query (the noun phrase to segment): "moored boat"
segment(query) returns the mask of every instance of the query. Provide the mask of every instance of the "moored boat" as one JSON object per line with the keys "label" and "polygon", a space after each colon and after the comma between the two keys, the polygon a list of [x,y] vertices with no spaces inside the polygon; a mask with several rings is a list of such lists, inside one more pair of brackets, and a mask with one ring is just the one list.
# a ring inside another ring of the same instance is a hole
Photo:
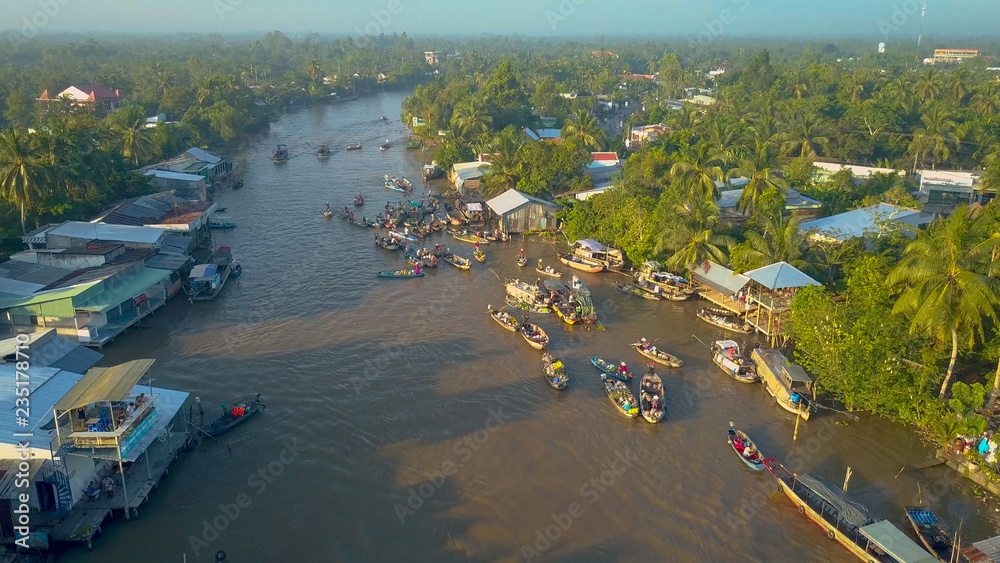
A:
{"label": "moored boat", "polygon": [[418,272],[415,270],[399,270],[395,271],[378,272],[376,276],[382,278],[401,279],[422,277],[426,276],[424,272]]}
{"label": "moored boat", "polygon": [[442,256],[443,260],[456,267],[460,269],[467,270],[471,269],[471,261],[452,253],[447,253]]}
{"label": "moored boat", "polygon": [[561,361],[555,358],[547,352],[542,355],[543,373],[546,380],[553,388],[561,390],[568,387],[569,379],[564,366]]}
{"label": "moored boat", "polygon": [[655,261],[646,261],[640,270],[634,273],[638,279],[660,287],[663,291],[667,291],[689,295],[694,293],[695,289],[689,284],[687,279],[682,276],[677,275],[670,272],[660,270],[661,265]]}
{"label": "moored boat", "polygon": [[735,428],[734,424],[731,420],[728,432],[728,442],[744,464],[756,471],[762,471],[764,468],[763,457],[752,440],[742,431]]}
{"label": "moored boat", "polygon": [[600,376],[608,397],[620,413],[630,418],[634,418],[639,415],[639,407],[635,398],[628,386],[624,383],[616,379],[609,377],[604,372]]}
{"label": "moored boat", "polygon": [[511,295],[507,295],[505,300],[508,305],[525,311],[540,314],[548,314],[552,312],[551,308],[547,305],[543,304],[522,301]]}
{"label": "moored boat", "polygon": [[661,379],[655,372],[650,363],[650,369],[643,377],[640,383],[640,392],[639,401],[640,411],[643,417],[647,422],[654,423],[660,422],[664,416],[666,411],[665,406],[665,398],[664,387]]}
{"label": "moored boat", "polygon": [[532,347],[538,350],[546,350],[549,342],[549,338],[542,328],[532,323],[525,322],[521,324],[519,331],[527,343]]}
{"label": "moored boat", "polygon": [[486,244],[490,242],[486,238],[479,236],[469,231],[460,231],[450,230],[449,233],[457,240],[464,242]]}
{"label": "moored boat", "polygon": [[772,458],[763,461],[765,469],[776,479],[780,489],[799,511],[822,529],[830,539],[834,539],[854,555],[867,563],[888,563],[892,562],[923,563],[935,560],[932,556],[905,535],[889,521],[872,519],[864,506],[851,499],[838,487],[816,476],[808,474],[796,475]]}
{"label": "moored boat", "polygon": [[631,344],[641,355],[656,362],[668,367],[678,368],[683,366],[683,361],[673,355],[658,349],[646,342],[644,337],[642,341]]}
{"label": "moored boat", "polygon": [[401,232],[392,230],[388,233],[391,238],[399,240],[403,240],[411,242],[415,242],[419,240],[417,237],[407,232]]}
{"label": "moored boat", "polygon": [[595,324],[598,320],[598,316],[596,312],[596,308],[593,302],[591,292],[575,274],[569,285],[570,292],[579,309],[578,314],[582,321],[588,324]]}
{"label": "moored boat", "polygon": [[186,288],[190,301],[208,301],[214,299],[224,287],[232,272],[234,264],[230,247],[224,246],[216,250],[207,263],[195,265],[191,270]]}
{"label": "moored boat", "polygon": [[509,331],[514,332],[518,330],[520,323],[515,316],[501,310],[494,309],[490,306],[487,306],[492,319],[505,329]]}
{"label": "moored boat", "polygon": [[759,379],[755,364],[741,354],[739,345],[735,341],[729,340],[714,341],[712,346],[713,362],[736,380],[745,383],[756,383]]}
{"label": "moored boat", "polygon": [[805,395],[812,394],[812,380],[800,366],[790,363],[784,355],[776,349],[764,348],[756,348],[751,352],[751,357],[756,365],[758,374],[768,392],[776,401],[781,408],[806,420],[815,412],[816,408]]}
{"label": "moored boat", "polygon": [[584,239],[573,242],[572,249],[572,255],[576,257],[602,265],[605,270],[612,271],[621,271],[625,263],[622,251],[604,245],[593,239]]}
{"label": "moored boat", "polygon": [[604,270],[604,265],[598,262],[584,258],[574,256],[570,254],[563,254],[559,256],[560,261],[572,268],[586,272],[595,273],[600,272]]}
{"label": "moored boat", "polygon": [[921,542],[938,561],[947,562],[954,561],[957,549],[952,534],[941,522],[934,512],[922,507],[905,507],[904,512]]}
{"label": "moored boat", "polygon": [[747,322],[741,321],[737,318],[728,316],[724,316],[720,314],[711,312],[703,308],[697,314],[698,318],[717,327],[734,332],[746,334],[753,331],[753,327]]}
{"label": "moored boat", "polygon": [[225,213],[216,212],[209,215],[209,228],[224,229],[235,228],[236,224],[233,218]]}
{"label": "moored boat", "polygon": [[209,437],[216,437],[230,430],[264,409],[265,405],[261,404],[259,393],[252,399],[244,399],[236,402],[231,409],[224,406],[224,411],[222,415],[209,422],[202,428],[197,429],[203,435]]}
{"label": "moored boat", "polygon": [[661,298],[659,295],[645,291],[633,285],[624,285],[618,282],[615,282],[616,287],[620,292],[632,295],[649,300],[659,301]]}
{"label": "moored boat", "polygon": [[[632,373],[628,370],[625,362],[621,362],[620,366],[597,357],[592,357],[591,360],[592,364],[605,374],[617,380],[624,382],[630,382],[633,377]],[[625,368],[623,372],[622,368]]]}

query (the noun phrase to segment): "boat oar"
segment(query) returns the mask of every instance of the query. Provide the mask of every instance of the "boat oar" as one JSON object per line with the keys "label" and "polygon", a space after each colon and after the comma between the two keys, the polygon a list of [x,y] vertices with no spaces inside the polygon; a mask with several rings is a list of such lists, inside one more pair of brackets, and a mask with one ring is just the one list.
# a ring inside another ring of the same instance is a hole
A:
{"label": "boat oar", "polygon": [[491,268],[488,269],[496,276],[498,280],[502,281],[498,274]]}
{"label": "boat oar", "polygon": [[206,436],[213,439],[213,440],[218,441],[217,438],[216,438],[203,429],[196,425],[192,423],[190,424],[196,429],[201,432],[203,436]]}

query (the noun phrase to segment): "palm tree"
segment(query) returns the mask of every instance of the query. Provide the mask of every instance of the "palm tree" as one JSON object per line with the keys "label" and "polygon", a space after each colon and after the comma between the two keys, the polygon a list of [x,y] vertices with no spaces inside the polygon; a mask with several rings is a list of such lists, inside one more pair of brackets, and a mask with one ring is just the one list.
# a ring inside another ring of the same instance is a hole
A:
{"label": "palm tree", "polygon": [[47,169],[42,152],[37,144],[16,129],[10,129],[0,135],[0,196],[19,208],[22,234],[26,234],[26,209],[34,197],[40,196],[41,183],[47,175]]}
{"label": "palm tree", "polygon": [[808,273],[814,271],[814,267],[808,258],[811,251],[808,234],[799,228],[800,218],[793,216],[785,217],[779,212],[765,219],[763,234],[752,230],[745,231],[746,244],[739,246],[739,250],[734,250],[734,260],[738,251],[740,261],[752,270],[782,261]]}
{"label": "palm tree", "polygon": [[959,348],[959,335],[967,334],[970,341],[977,336],[983,338],[985,317],[997,322],[996,306],[1000,303],[1000,281],[988,275],[988,270],[996,244],[996,237],[991,237],[991,213],[978,214],[964,204],[957,207],[951,216],[929,229],[918,231],[917,238],[906,247],[901,262],[888,275],[887,283],[905,285],[906,289],[894,306],[894,313],[906,312],[912,314],[910,333],[924,331],[934,338],[944,340],[950,336],[952,344],[950,363],[938,397],[943,399],[952,379]]}
{"label": "palm tree", "polygon": [[665,227],[662,238],[656,248],[656,252],[667,251],[671,254],[664,263],[667,267],[676,271],[684,271],[689,267],[710,259],[720,263],[726,263],[727,257],[726,250],[736,242],[723,232],[727,229],[727,223],[719,218],[719,208],[713,200],[699,199],[684,205],[676,206],[669,222]]}
{"label": "palm tree", "polygon": [[933,102],[940,99],[943,89],[941,81],[938,77],[938,72],[934,69],[928,69],[923,73],[913,86],[913,92],[919,101],[923,103]]}
{"label": "palm tree", "polygon": [[932,168],[936,168],[936,164],[940,161],[949,160],[951,153],[951,147],[959,147],[959,139],[955,132],[957,124],[952,120],[949,112],[943,107],[936,105],[930,108],[921,118],[923,126],[914,128],[911,148],[915,153],[914,170],[916,170],[917,163],[922,155],[928,152],[932,154]]}
{"label": "palm tree", "polygon": [[910,95],[912,88],[908,80],[901,77],[890,81],[881,89],[879,93],[881,97],[895,102],[903,103]]}
{"label": "palm tree", "polygon": [[525,171],[521,158],[524,145],[522,134],[508,127],[495,136],[491,143],[491,148],[493,152],[487,174],[491,179],[496,178],[496,182],[490,182],[494,190],[484,189],[484,196],[490,197],[515,186]]}
{"label": "palm tree", "polygon": [[312,58],[307,65],[305,71],[306,75],[315,83],[322,75],[322,71],[320,66],[318,60]]}
{"label": "palm tree", "polygon": [[781,133],[779,137],[783,142],[780,148],[784,154],[795,156],[813,156],[826,151],[829,145],[828,130],[817,115],[809,113],[798,113],[787,126],[787,130]]}
{"label": "palm tree", "polygon": [[738,203],[740,210],[745,214],[750,214],[755,210],[760,195],[769,188],[787,189],[787,182],[782,178],[776,175],[777,168],[778,152],[771,143],[756,141],[754,150],[739,160],[737,167],[731,172],[735,175],[750,179],[744,187]]}
{"label": "palm tree", "polygon": [[967,87],[966,87],[970,74],[968,70],[960,67],[952,71],[949,76],[949,88],[955,102],[960,105],[968,92]]}
{"label": "palm tree", "polygon": [[121,152],[123,157],[138,165],[141,158],[147,154],[150,142],[147,132],[143,109],[135,105],[128,104],[123,106],[108,117],[112,131],[117,134],[122,147]]}
{"label": "palm tree", "polygon": [[973,96],[971,102],[972,109],[981,117],[987,118],[996,114],[1000,109],[1000,89],[995,82],[987,82]]}
{"label": "palm tree", "polygon": [[704,137],[711,150],[724,158],[729,154],[730,150],[737,140],[738,129],[737,124],[732,122],[727,119],[718,118],[711,121],[705,128],[704,133]]}
{"label": "palm tree", "polygon": [[856,73],[851,75],[847,88],[851,101],[855,103],[860,102],[865,90],[865,85],[863,79]]}
{"label": "palm tree", "polygon": [[599,126],[596,118],[591,116],[586,110],[579,110],[568,118],[562,130],[561,134],[564,140],[571,141],[577,141],[584,146],[597,150],[601,150],[604,132]]}
{"label": "palm tree", "polygon": [[479,104],[473,98],[467,101],[456,105],[453,117],[455,124],[462,134],[472,138],[480,134],[487,133],[492,122],[492,118],[483,105]]}
{"label": "palm tree", "polygon": [[717,153],[705,142],[701,142],[693,146],[682,147],[678,156],[679,160],[671,166],[670,174],[683,188],[687,189],[691,200],[713,199],[717,196],[719,189],[716,182],[721,182],[724,178]]}

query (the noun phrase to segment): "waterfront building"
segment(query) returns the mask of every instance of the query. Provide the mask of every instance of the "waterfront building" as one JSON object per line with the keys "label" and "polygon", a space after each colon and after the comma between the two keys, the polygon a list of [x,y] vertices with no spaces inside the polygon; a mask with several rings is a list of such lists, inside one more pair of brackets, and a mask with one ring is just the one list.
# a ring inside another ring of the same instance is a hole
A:
{"label": "waterfront building", "polygon": [[191,147],[184,152],[168,160],[142,168],[140,172],[145,173],[156,170],[168,171],[202,176],[205,180],[210,199],[215,185],[232,181],[233,162],[227,158],[218,156],[196,147]]}
{"label": "waterfront building", "polygon": [[503,232],[509,234],[540,231],[555,231],[558,227],[558,220],[554,217],[561,207],[553,203],[525,194],[514,189],[510,189],[485,203],[498,219],[497,224]]}
{"label": "waterfront building", "polygon": [[[115,511],[133,515],[179,453],[187,437],[174,429],[182,424],[174,419],[190,394],[151,386],[149,372],[154,360],[137,360],[110,367],[91,367],[101,356],[67,341],[49,340],[52,330],[33,338],[28,345],[31,359],[29,369],[31,409],[24,426],[16,425],[13,415],[0,422],[0,469],[7,470],[0,474],[0,540],[9,544],[19,538],[13,527],[13,510],[19,505],[18,494],[28,492],[33,545],[45,548],[51,543],[81,542],[89,545],[106,517]],[[0,357],[8,360],[0,365],[0,400],[13,406],[16,396],[14,354],[18,341],[10,339],[0,342]],[[42,345],[67,351],[58,362],[45,366],[34,358]],[[27,487],[18,487],[14,479],[20,456],[26,453],[30,467]],[[74,369],[56,367],[71,358]],[[31,433],[30,439],[14,437],[15,433]]]}

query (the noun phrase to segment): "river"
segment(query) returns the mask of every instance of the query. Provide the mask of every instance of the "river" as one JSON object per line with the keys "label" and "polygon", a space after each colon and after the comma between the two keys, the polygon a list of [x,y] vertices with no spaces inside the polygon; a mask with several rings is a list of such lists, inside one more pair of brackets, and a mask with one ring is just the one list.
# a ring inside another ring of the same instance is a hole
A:
{"label": "river", "polygon": [[[840,485],[851,466],[850,493],[877,515],[908,531],[901,509],[921,497],[955,529],[963,521],[963,536],[976,541],[998,532],[994,511],[972,494],[970,484],[945,468],[896,473],[932,455],[908,428],[863,416],[858,423],[828,412],[802,424],[793,443],[794,419],[778,408],[762,387],[737,383],[711,364],[706,344],[724,335],[694,317],[699,303],[648,302],[615,291],[620,274],[580,274],[591,289],[606,331],[564,325],[553,315],[535,315],[570,372],[571,387],[563,393],[549,388],[541,376],[539,353],[488,319],[487,304],[503,304],[502,277],[534,277],[514,264],[519,248],[556,266],[557,242],[528,241],[486,245],[487,262],[462,272],[445,264],[418,280],[376,280],[376,271],[398,268],[402,258],[372,245],[372,231],[320,216],[325,201],[340,207],[360,191],[370,196],[363,211],[372,214],[400,195],[380,186],[384,173],[417,179],[428,152],[404,150],[406,131],[398,116],[404,93],[384,93],[337,105],[291,111],[234,158],[246,167],[245,187],[217,195],[239,227],[214,234],[215,245],[230,244],[245,270],[214,302],[191,304],[179,298],[106,349],[106,363],[153,357],[155,385],[189,391],[215,413],[218,405],[260,391],[267,411],[243,427],[182,455],[136,518],[106,524],[91,553],[82,547],[63,554],[66,561],[213,561],[216,550],[226,550],[230,561],[491,561],[542,560],[581,561],[853,561],[779,494],[770,475],[752,473],[737,459],[724,438],[730,419],[749,432],[764,452],[786,462],[794,470],[819,474]],[[640,372],[645,362],[626,345],[645,336],[685,360],[681,370],[662,369],[669,412],[661,425],[625,419],[612,408],[588,359],[593,355],[624,361]],[[427,244],[441,243],[471,258],[472,246],[433,234]],[[277,165],[268,158],[276,143],[287,143],[291,160]],[[339,151],[324,162],[312,155],[323,142]],[[361,152],[338,150],[359,140],[366,144]],[[388,137],[394,147],[381,153],[376,146]]]}

